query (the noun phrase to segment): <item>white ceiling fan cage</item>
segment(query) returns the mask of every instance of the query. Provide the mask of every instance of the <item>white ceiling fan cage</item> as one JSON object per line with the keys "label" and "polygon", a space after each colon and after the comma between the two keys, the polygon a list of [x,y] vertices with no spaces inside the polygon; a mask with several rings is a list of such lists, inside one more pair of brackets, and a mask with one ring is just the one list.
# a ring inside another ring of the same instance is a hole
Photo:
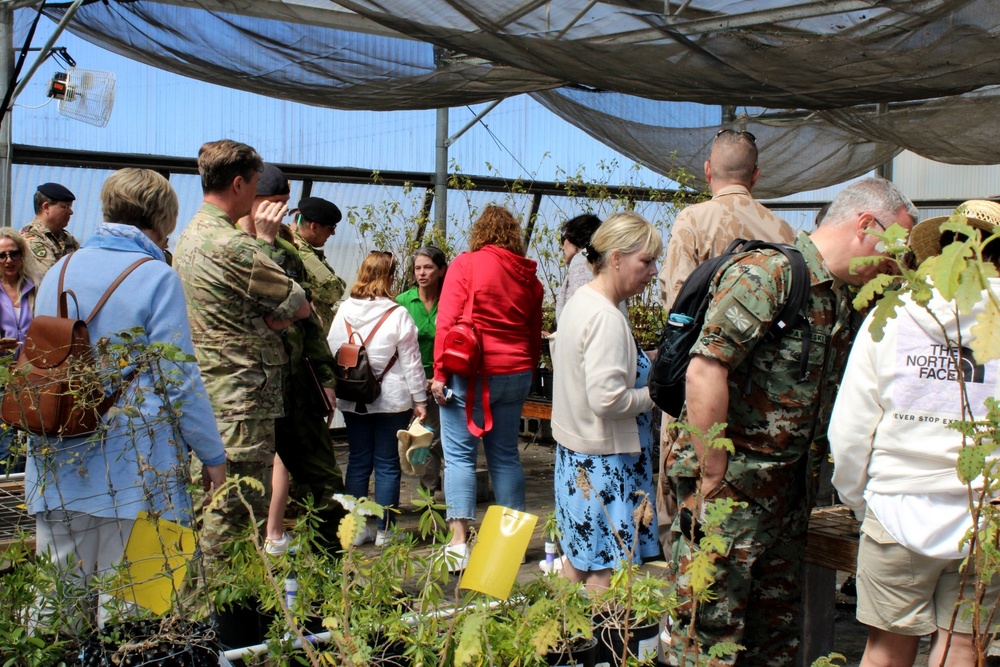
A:
{"label": "white ceiling fan cage", "polygon": [[115,99],[116,85],[116,78],[113,72],[70,67],[66,71],[66,92],[58,105],[59,112],[64,115],[98,127],[105,127],[109,121]]}

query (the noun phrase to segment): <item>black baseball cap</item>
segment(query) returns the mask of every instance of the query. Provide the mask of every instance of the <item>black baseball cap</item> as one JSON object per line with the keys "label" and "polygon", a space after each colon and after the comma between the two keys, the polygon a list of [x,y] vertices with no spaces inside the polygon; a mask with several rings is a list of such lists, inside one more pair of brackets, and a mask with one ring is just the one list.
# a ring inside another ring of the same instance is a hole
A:
{"label": "black baseball cap", "polygon": [[324,226],[335,227],[342,218],[341,212],[337,206],[328,200],[316,197],[307,197],[299,201],[298,210],[304,221],[315,222]]}

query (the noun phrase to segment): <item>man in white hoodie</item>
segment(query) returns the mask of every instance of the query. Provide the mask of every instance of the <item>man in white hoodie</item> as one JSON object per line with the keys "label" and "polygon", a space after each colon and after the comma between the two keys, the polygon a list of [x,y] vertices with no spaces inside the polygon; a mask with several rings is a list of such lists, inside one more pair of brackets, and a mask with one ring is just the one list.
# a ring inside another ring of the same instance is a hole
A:
{"label": "man in white hoodie", "polygon": [[[970,549],[960,543],[973,525],[969,489],[956,472],[964,437],[948,425],[966,419],[982,419],[986,412],[984,401],[1000,391],[1000,361],[978,361],[970,348],[977,318],[989,298],[986,292],[968,314],[960,314],[958,304],[936,293],[925,308],[905,294],[894,318],[887,320],[883,339],[876,344],[869,329],[873,318],[866,320],[853,347],[831,420],[829,436],[835,467],[833,481],[842,499],[863,523],[857,566],[857,619],[871,628],[862,664],[913,665],[920,636],[932,635],[930,665],[941,665],[948,645],[947,665],[976,665],[972,619],[960,610],[951,626],[957,599],[972,600],[977,574],[958,569]],[[927,220],[916,227],[910,240],[919,262],[936,254],[955,237],[955,232],[941,232],[941,225],[949,216]],[[1000,203],[974,200],[959,207],[969,225],[989,235],[1000,221]],[[996,262],[1000,251],[989,252],[996,242],[987,245],[983,258]],[[989,278],[992,293],[1000,294],[1000,278]],[[981,475],[970,483],[974,492],[983,490]],[[982,607],[991,611],[996,587]],[[963,385],[970,413],[963,414]]]}
{"label": "man in white hoodie", "polygon": [[[693,539],[700,534],[704,501],[728,498],[744,503],[723,519],[720,529],[727,548],[715,561],[714,599],[699,602],[695,621],[689,606],[681,606],[672,631],[671,663],[677,665],[694,663],[688,633],[694,620],[697,641],[705,648],[729,641],[747,647],[745,652],[709,660],[709,665],[791,665],[797,652],[800,596],[798,585],[808,520],[815,493],[812,469],[822,453],[812,451],[814,441],[825,432],[837,385],[851,342],[849,285],[862,285],[879,273],[890,270],[891,261],[851,268],[852,260],[885,252],[874,235],[895,223],[910,230],[918,212],[895,185],[882,179],[862,179],[838,194],[821,226],[810,235],[800,234],[795,243],[809,269],[810,287],[806,309],[810,328],[807,335],[796,329],[773,341],[767,336],[771,323],[782,309],[790,289],[791,265],[777,250],[744,254],[721,272],[687,374],[687,404],[680,418],[705,433],[716,423],[728,424],[722,436],[731,438],[735,452],[706,447],[698,437],[681,433],[670,459],[669,475],[677,480],[678,519],[673,523],[673,577],[681,600],[692,598],[686,568],[694,554]],[[800,360],[806,354],[808,372],[803,378]]]}

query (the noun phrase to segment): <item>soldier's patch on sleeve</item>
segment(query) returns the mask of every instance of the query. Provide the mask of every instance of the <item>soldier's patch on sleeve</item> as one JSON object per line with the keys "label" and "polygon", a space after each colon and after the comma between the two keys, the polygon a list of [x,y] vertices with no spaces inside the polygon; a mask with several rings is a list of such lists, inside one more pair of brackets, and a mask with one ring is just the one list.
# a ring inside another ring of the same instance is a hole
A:
{"label": "soldier's patch on sleeve", "polygon": [[725,310],[725,317],[739,333],[744,334],[748,333],[751,329],[756,327],[760,323],[740,303],[735,303]]}
{"label": "soldier's patch on sleeve", "polygon": [[47,250],[44,245],[40,243],[32,244],[31,243],[30,248],[33,254],[38,258],[45,258],[48,254]]}

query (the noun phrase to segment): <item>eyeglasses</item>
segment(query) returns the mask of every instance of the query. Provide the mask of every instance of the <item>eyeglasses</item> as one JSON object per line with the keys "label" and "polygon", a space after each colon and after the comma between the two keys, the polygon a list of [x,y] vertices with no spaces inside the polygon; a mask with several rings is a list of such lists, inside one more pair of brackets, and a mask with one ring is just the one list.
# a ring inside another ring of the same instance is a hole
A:
{"label": "eyeglasses", "polygon": [[879,225],[883,231],[887,231],[887,227],[873,215],[871,216],[875,223]]}
{"label": "eyeglasses", "polygon": [[22,251],[18,250],[7,252],[0,252],[0,263],[8,260],[17,261],[21,260],[23,255]]}
{"label": "eyeglasses", "polygon": [[736,130],[727,128],[719,129],[714,138],[717,139],[722,135],[728,133],[733,133],[741,137],[745,137],[756,146],[757,141],[755,135],[748,131],[744,130]]}

